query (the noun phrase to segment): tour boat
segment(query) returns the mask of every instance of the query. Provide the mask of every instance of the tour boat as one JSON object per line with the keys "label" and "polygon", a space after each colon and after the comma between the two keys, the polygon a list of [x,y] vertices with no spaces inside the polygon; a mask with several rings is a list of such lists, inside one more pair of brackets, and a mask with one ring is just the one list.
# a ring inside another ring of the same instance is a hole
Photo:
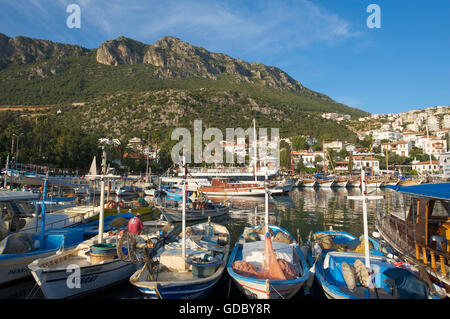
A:
{"label": "tour boat", "polygon": [[410,198],[410,209],[401,213],[383,213],[377,215],[376,226],[383,239],[390,245],[401,258],[419,269],[424,269],[432,282],[444,287],[449,298],[450,296],[450,261],[449,257],[450,251],[450,214],[448,209],[450,200],[450,183],[435,183],[410,186],[386,186],[391,190],[396,191]]}
{"label": "tour boat", "polygon": [[[263,196],[265,193],[265,187],[262,183],[254,182],[230,182],[228,178],[214,178],[212,181],[211,186],[201,186],[197,190],[207,195],[216,196]],[[284,192],[283,187],[278,187],[274,182],[269,185],[269,191],[272,195],[275,194],[280,194]]]}

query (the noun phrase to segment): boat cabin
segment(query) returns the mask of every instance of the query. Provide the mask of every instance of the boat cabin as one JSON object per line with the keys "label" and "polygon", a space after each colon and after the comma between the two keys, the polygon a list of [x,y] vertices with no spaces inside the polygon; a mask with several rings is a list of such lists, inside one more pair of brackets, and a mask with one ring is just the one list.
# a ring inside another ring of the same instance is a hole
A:
{"label": "boat cabin", "polygon": [[387,186],[390,188],[410,196],[410,208],[403,215],[399,214],[389,214],[381,217],[377,222],[377,227],[383,237],[392,247],[409,261],[425,267],[430,276],[436,280],[443,282],[449,294],[450,290],[449,272],[450,258],[450,183],[439,183],[435,184],[426,184],[411,186]]}

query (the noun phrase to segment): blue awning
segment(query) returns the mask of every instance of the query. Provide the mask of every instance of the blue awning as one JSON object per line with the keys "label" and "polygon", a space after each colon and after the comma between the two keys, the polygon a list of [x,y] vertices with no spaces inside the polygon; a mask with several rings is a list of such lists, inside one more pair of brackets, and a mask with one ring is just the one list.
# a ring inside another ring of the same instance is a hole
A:
{"label": "blue awning", "polygon": [[450,200],[450,183],[435,183],[433,184],[425,184],[409,186],[387,185],[386,187],[396,191],[411,195],[426,197],[444,200]]}

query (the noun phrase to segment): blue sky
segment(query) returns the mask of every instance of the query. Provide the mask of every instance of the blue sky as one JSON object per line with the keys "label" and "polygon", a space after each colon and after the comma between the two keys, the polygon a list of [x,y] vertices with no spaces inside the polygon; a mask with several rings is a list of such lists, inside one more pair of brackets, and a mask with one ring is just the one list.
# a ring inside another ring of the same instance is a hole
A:
{"label": "blue sky", "polygon": [[[411,109],[450,104],[450,0],[419,1],[415,0],[232,0],[170,0],[160,1],[138,0],[0,0],[0,32],[12,37],[19,35],[79,45],[89,48],[98,47],[100,43],[123,35],[149,44],[168,34],[215,52],[222,52],[249,62],[258,62],[279,67],[308,88],[328,95],[337,101],[373,113],[403,112]],[[66,6],[72,3],[80,4],[81,10],[81,29],[69,29],[66,25]],[[381,29],[369,29],[366,24],[368,4],[377,3],[381,9]]]}

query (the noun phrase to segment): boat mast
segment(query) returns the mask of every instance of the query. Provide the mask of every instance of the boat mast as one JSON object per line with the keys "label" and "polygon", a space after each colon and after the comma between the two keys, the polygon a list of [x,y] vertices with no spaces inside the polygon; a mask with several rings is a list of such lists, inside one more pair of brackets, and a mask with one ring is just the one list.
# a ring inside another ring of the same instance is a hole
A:
{"label": "boat mast", "polygon": [[256,126],[256,122],[254,118],[253,120],[254,128],[253,132],[254,142],[254,166],[255,178],[255,182],[257,182],[257,143]]}
{"label": "boat mast", "polygon": [[106,154],[105,147],[106,146],[102,145],[102,165],[101,184],[100,203],[99,224],[99,234],[98,243],[103,243],[104,218],[104,209],[105,187],[105,180],[106,160]]}
{"label": "boat mast", "polygon": [[183,167],[184,173],[183,171],[182,192],[183,192],[182,199],[182,257],[184,261],[186,258],[186,175],[185,158],[184,156],[182,157],[183,163]]}
{"label": "boat mast", "polygon": [[267,172],[266,170],[265,177],[265,233],[266,235],[269,230],[269,218],[268,201],[268,185],[267,176]]}
{"label": "boat mast", "polygon": [[9,165],[9,155],[8,153],[7,158],[5,170],[4,179],[4,188],[6,188],[7,184],[7,176]]}
{"label": "boat mast", "polygon": [[43,249],[45,245],[45,215],[46,207],[45,205],[47,192],[48,180],[48,170],[44,181],[44,186],[42,199],[42,203],[41,222],[40,245],[40,249]]}
{"label": "boat mast", "polygon": [[365,176],[364,167],[361,167],[361,182],[362,196],[349,196],[346,198],[353,200],[362,200],[363,206],[363,219],[364,235],[365,265],[370,274],[371,269],[370,260],[369,243],[368,230],[367,201],[370,200],[383,199],[383,196],[367,196],[366,191],[366,181]]}

